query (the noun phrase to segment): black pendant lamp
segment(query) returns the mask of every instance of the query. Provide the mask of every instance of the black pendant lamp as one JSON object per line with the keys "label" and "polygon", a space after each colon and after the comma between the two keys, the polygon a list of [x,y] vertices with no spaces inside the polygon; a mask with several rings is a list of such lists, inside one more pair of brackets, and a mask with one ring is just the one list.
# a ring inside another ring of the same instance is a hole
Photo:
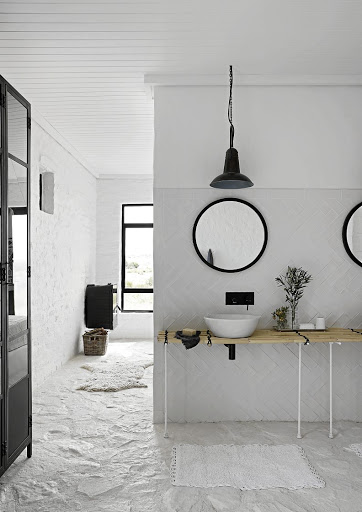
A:
{"label": "black pendant lamp", "polygon": [[251,187],[253,186],[253,182],[246,176],[240,172],[240,169],[238,155],[238,151],[233,147],[234,131],[234,127],[232,121],[232,97],[233,75],[232,66],[230,66],[230,88],[228,108],[228,118],[230,125],[230,147],[226,153],[224,169],[223,173],[216,177],[210,184],[210,187],[224,189],[235,189]]}

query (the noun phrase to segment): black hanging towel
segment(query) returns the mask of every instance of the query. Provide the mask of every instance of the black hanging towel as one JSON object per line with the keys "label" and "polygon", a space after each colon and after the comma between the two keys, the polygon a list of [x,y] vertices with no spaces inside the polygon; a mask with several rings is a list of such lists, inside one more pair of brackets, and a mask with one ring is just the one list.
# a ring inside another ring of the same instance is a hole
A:
{"label": "black hanging towel", "polygon": [[85,301],[85,323],[87,328],[97,328],[101,327],[112,330],[113,328],[113,284],[108,284],[103,286],[93,285],[87,285]]}
{"label": "black hanging towel", "polygon": [[175,337],[176,338],[181,340],[186,349],[190,349],[195,347],[200,341],[200,337],[201,331],[196,331],[196,334],[192,336],[183,335],[181,331],[177,331]]}

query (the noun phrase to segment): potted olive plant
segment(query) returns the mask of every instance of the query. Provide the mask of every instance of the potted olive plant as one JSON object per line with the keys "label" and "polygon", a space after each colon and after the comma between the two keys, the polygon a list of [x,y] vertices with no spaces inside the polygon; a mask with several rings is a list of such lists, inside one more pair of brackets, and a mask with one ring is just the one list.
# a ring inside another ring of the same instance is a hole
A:
{"label": "potted olive plant", "polygon": [[296,314],[299,302],[303,295],[306,285],[312,280],[312,276],[306,271],[301,268],[291,267],[288,266],[286,273],[275,278],[278,286],[283,288],[286,294],[286,301],[290,308],[291,318],[291,329],[297,329],[298,325],[297,326]]}

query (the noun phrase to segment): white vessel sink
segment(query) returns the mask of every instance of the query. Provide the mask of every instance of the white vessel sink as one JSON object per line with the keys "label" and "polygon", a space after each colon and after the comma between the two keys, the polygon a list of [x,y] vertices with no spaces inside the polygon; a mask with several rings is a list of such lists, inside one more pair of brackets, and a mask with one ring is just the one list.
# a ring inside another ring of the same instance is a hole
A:
{"label": "white vessel sink", "polygon": [[214,336],[224,338],[243,338],[251,336],[256,329],[260,316],[256,316],[247,314],[212,314],[204,317],[207,326],[214,335]]}

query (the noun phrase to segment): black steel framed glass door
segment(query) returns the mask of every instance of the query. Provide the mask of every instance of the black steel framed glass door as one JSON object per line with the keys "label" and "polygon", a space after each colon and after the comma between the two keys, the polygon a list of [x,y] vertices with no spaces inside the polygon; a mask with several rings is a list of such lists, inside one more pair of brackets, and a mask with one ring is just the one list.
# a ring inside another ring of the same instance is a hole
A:
{"label": "black steel framed glass door", "polygon": [[2,95],[1,111],[2,121],[1,143],[2,147],[1,158],[1,330],[2,352],[2,395],[1,413],[2,417],[1,432],[2,473],[26,447],[31,457],[31,433],[32,429],[31,414],[31,357],[30,334],[30,179],[30,133],[31,127],[30,104],[9,84],[1,78]]}
{"label": "black steel framed glass door", "polygon": [[[4,396],[5,382],[5,375],[6,371],[5,364],[5,358],[3,357],[4,349],[3,335],[4,333],[4,324],[6,321],[6,314],[3,310],[3,286],[1,286],[0,297],[0,315],[1,319],[0,328],[0,448],[5,445],[5,400]],[[6,142],[4,134],[6,130],[5,116],[4,112],[5,100],[5,87],[4,83],[0,82],[0,171],[1,175],[0,184],[0,211],[1,219],[0,226],[2,230],[2,190],[3,180],[2,178],[5,172],[4,165],[4,145]],[[5,455],[2,449],[0,449],[0,475],[5,469]],[[2,262],[2,236],[0,236],[0,256]],[[0,270],[2,272],[2,264]]]}

